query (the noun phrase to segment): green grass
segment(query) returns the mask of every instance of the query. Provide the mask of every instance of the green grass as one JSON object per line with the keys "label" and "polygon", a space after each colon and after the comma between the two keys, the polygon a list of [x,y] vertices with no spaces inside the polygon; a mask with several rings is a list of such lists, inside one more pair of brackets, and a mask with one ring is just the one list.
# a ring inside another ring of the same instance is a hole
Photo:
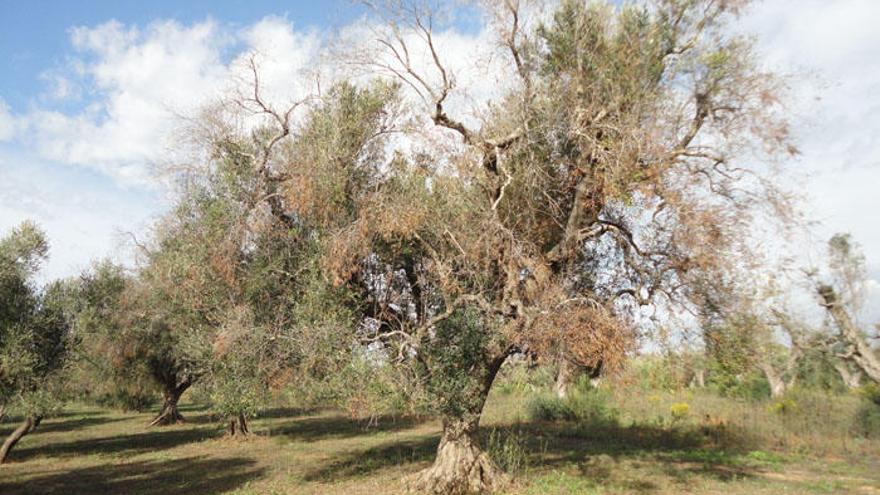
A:
{"label": "green grass", "polygon": [[[187,424],[159,429],[145,428],[151,414],[126,414],[89,407],[71,407],[66,414],[45,420],[38,431],[24,438],[0,472],[1,494],[240,494],[401,494],[401,478],[430,464],[439,436],[439,424],[433,420],[381,418],[374,428],[333,411],[312,411],[287,408],[272,410],[251,424],[257,434],[245,441],[224,438],[222,427],[201,407],[190,405],[183,410]],[[880,493],[880,442],[842,437],[841,425],[824,425],[816,435],[830,437],[832,445],[810,452],[814,432],[806,431],[807,419],[782,417],[769,411],[768,403],[750,403],[693,394],[662,393],[655,397],[616,396],[612,405],[620,411],[620,421],[587,427],[569,422],[529,421],[527,397],[514,390],[492,395],[484,422],[487,443],[519,474],[507,493],[518,495],[539,494],[671,494]],[[670,404],[685,402],[691,406],[688,418],[670,420]],[[5,434],[15,425],[5,422],[0,428]],[[770,423],[751,428],[752,422],[763,420]]]}

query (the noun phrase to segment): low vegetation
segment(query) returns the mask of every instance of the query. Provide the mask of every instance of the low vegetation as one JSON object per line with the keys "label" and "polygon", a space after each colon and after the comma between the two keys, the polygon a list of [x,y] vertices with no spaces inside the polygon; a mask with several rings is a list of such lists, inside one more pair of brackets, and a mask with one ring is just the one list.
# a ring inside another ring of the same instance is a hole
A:
{"label": "low vegetation", "polygon": [[[648,389],[620,386],[621,376],[606,381],[596,391],[579,384],[568,399],[552,399],[551,374],[543,370],[506,369],[499,386],[489,399],[483,425],[484,444],[491,458],[514,480],[502,493],[516,494],[731,493],[839,493],[868,494],[880,491],[880,430],[863,431],[862,409],[868,406],[880,408],[859,394],[796,391],[782,401],[768,397],[747,400],[720,396],[709,389]],[[436,419],[402,413],[353,418],[345,410],[288,405],[268,408],[250,422],[252,434],[247,440],[230,438],[208,406],[186,403],[179,407],[188,422],[162,430],[146,428],[150,413],[128,413],[87,405],[70,406],[66,412],[46,420],[17,448],[14,461],[3,468],[0,491],[5,494],[173,494],[334,494],[353,493],[394,494],[404,491],[401,479],[429,465],[441,428]],[[515,375],[530,377],[539,397],[517,385]],[[557,418],[547,418],[547,410],[568,412]],[[0,430],[8,432],[14,423],[4,422]]]}

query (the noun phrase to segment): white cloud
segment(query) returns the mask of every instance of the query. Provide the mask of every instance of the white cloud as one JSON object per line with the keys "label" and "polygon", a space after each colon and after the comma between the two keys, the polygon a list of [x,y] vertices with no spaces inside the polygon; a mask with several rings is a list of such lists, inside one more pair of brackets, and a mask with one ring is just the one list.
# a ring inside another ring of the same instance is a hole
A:
{"label": "white cloud", "polygon": [[[144,186],[152,183],[151,166],[168,160],[181,119],[195,114],[198,108],[223,94],[238,77],[243,77],[241,60],[247,52],[258,51],[263,80],[271,97],[290,98],[296,88],[295,75],[310,64],[320,44],[314,34],[295,33],[289,21],[270,16],[238,32],[210,20],[185,26],[173,20],[157,21],[142,29],[110,21],[95,27],[75,27],[70,32],[71,42],[79,55],[64,72],[56,70],[43,75],[51,84],[49,103],[68,97],[84,96],[90,103],[76,113],[65,112],[46,105],[13,117],[21,130],[17,135],[24,146],[47,160],[90,168],[126,184]],[[4,133],[4,109],[0,106],[0,138],[11,138],[11,130]],[[242,54],[229,61],[223,57],[230,48]]]}
{"label": "white cloud", "polygon": [[[871,273],[880,274],[880,225],[876,221],[876,212],[880,210],[880,145],[876,142],[880,132],[880,59],[876,56],[880,41],[880,3],[873,0],[800,0],[795,3],[776,0],[758,3],[743,21],[745,30],[755,34],[758,48],[768,67],[790,75],[789,83],[796,113],[794,132],[802,155],[788,166],[786,175],[797,190],[805,195],[808,218],[818,221],[812,262],[821,261],[825,242],[834,232],[849,232],[863,245]],[[866,312],[873,318],[880,318],[880,292],[873,290]]]}
{"label": "white cloud", "polygon": [[[0,141],[13,141],[12,148],[0,148],[0,169],[5,180],[0,183],[0,231],[27,219],[34,219],[48,231],[53,252],[44,278],[70,275],[87,266],[90,261],[118,250],[120,228],[143,234],[150,218],[162,209],[161,192],[147,192],[158,184],[150,171],[153,164],[167,160],[183,116],[193,116],[202,105],[228,92],[236,84],[251,82],[246,63],[249,53],[256,53],[264,97],[279,105],[304,96],[324,68],[321,56],[326,40],[318,31],[296,31],[287,18],[269,17],[238,30],[209,20],[187,26],[171,20],[155,22],[143,28],[110,21],[97,26],[72,28],[69,36],[77,54],[60,69],[51,69],[41,76],[49,85],[48,93],[35,100],[25,112],[14,115],[0,99]],[[466,83],[476,82],[480,99],[497,90],[497,81],[461,65],[472,58],[476,38],[449,32],[438,34],[445,55]],[[327,88],[340,73],[326,71],[320,84]],[[78,111],[62,110],[74,102],[83,105]],[[362,37],[357,42],[373,41]]]}
{"label": "white cloud", "polygon": [[123,230],[143,234],[154,215],[163,208],[163,200],[158,194],[121,189],[111,180],[84,169],[59,166],[0,151],[0,170],[4,179],[0,182],[0,236],[14,226],[27,219],[35,221],[46,231],[50,245],[50,257],[40,274],[40,279],[45,280],[72,275],[87,267],[92,260],[112,255],[117,261],[131,263],[131,252],[121,249],[127,240],[122,234]]}

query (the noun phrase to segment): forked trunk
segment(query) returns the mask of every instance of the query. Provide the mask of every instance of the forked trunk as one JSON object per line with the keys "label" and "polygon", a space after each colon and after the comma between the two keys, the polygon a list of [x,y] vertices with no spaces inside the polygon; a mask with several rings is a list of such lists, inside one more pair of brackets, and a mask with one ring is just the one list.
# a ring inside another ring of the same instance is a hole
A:
{"label": "forked trunk", "polygon": [[28,416],[7,438],[0,449],[0,464],[4,464],[12,448],[26,435],[34,430],[39,424],[42,419],[42,416]]}
{"label": "forked trunk", "polygon": [[185,380],[182,384],[171,387],[167,387],[163,394],[163,405],[162,409],[159,413],[151,422],[148,426],[163,426],[180,423],[184,421],[184,417],[180,413],[178,407],[179,400],[183,393],[188,389],[191,384],[191,380]]}
{"label": "forked trunk", "polygon": [[247,421],[245,415],[240,413],[237,417],[230,419],[229,423],[228,432],[231,437],[245,437],[249,435],[249,429]]}

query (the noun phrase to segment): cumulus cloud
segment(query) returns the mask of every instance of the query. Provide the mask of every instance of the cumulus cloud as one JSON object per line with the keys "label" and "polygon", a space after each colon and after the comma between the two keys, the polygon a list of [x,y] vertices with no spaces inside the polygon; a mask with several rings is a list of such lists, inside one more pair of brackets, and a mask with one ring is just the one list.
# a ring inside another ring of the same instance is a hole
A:
{"label": "cumulus cloud", "polygon": [[[181,118],[192,116],[205,103],[222,95],[241,73],[241,56],[227,57],[227,51],[234,50],[240,54],[256,52],[261,61],[261,72],[274,97],[289,98],[297,73],[309,64],[319,44],[314,35],[294,32],[292,24],[284,19],[271,17],[262,20],[238,32],[209,20],[185,26],[173,20],[157,21],[142,29],[112,21],[93,27],[77,27],[70,30],[70,40],[78,56],[69,66],[66,74],[56,71],[46,74],[52,85],[51,98],[56,100],[79,95],[82,87],[90,88],[84,96],[86,103],[80,111],[71,113],[44,106],[14,117],[21,131],[16,134],[25,146],[46,160],[90,168],[127,185],[148,185],[152,183],[151,166],[168,159]],[[11,130],[0,135],[10,138]],[[0,112],[0,127],[5,115]]]}
{"label": "cumulus cloud", "polygon": [[[0,169],[5,180],[0,183],[0,231],[27,219],[34,219],[47,230],[54,249],[44,278],[69,275],[87,266],[90,260],[119,251],[121,229],[143,234],[150,219],[165,207],[151,167],[170,159],[182,118],[193,116],[205,104],[231,92],[235,86],[252,82],[248,64],[252,55],[258,66],[263,97],[280,105],[303,97],[319,81],[326,86],[343,73],[326,69],[324,32],[296,30],[286,18],[267,17],[255,23],[235,29],[210,20],[187,25],[171,20],[156,21],[142,28],[109,21],[96,26],[71,28],[70,38],[75,54],[63,67],[49,70],[41,76],[50,88],[23,113],[13,114],[0,98],[0,141],[13,141],[12,148],[0,148]],[[451,69],[459,75],[461,88],[476,82],[476,97],[457,93],[455,105],[464,111],[465,103],[484,99],[497,88],[496,81],[475,70],[472,57],[475,47],[486,47],[486,34],[464,35],[451,31],[438,34],[438,42]],[[355,27],[347,27],[354,43],[374,42],[364,20]]]}

